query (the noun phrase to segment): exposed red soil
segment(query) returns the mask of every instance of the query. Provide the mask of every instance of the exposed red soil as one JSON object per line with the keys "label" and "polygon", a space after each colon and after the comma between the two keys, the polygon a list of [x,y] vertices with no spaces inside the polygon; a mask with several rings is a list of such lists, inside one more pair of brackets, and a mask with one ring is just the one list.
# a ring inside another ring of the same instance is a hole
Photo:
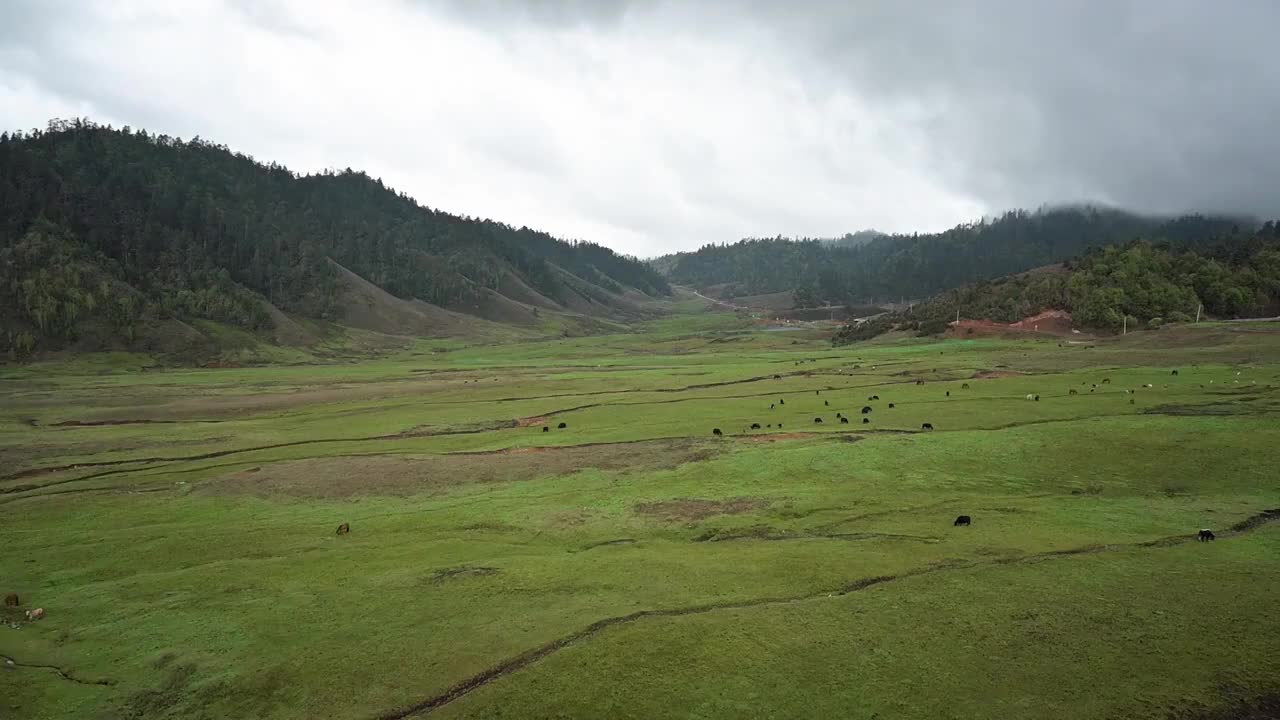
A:
{"label": "exposed red soil", "polygon": [[980,319],[965,319],[951,322],[946,334],[951,337],[1040,335],[1055,336],[1074,336],[1071,313],[1061,310],[1049,310],[1013,323],[1001,323]]}

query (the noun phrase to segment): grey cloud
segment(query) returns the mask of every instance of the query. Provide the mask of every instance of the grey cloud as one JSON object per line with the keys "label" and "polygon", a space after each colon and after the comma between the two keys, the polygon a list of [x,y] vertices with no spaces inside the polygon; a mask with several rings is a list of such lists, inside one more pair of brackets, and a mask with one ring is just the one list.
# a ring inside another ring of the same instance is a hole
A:
{"label": "grey cloud", "polygon": [[1246,0],[1222,4],[1160,0],[1129,0],[1109,3],[1045,3],[979,2],[877,5],[875,12],[830,9],[835,22],[805,25],[803,18],[791,21],[816,39],[821,53],[846,73],[845,80],[865,97],[891,101],[923,99],[932,115],[923,127],[938,141],[938,153],[950,156],[948,172],[992,205],[1025,205],[1086,196],[1141,210],[1164,211],[1199,209],[1276,213],[1280,168],[1269,160],[1280,155],[1280,136],[1268,126],[1280,110],[1280,66],[1267,38],[1280,19],[1280,4]]}
{"label": "grey cloud", "polygon": [[650,9],[657,4],[652,0],[404,0],[410,4],[447,12],[456,17],[487,26],[504,25],[517,25],[531,22],[541,26],[561,27],[567,26],[615,27],[629,11]]}
{"label": "grey cloud", "polygon": [[[1101,201],[1145,211],[1226,210],[1268,215],[1280,212],[1280,134],[1272,129],[1280,111],[1280,58],[1274,50],[1274,29],[1280,26],[1280,3],[1264,0],[1207,3],[1196,0],[1118,0],[1114,2],[1025,2],[1021,0],[919,0],[889,3],[836,0],[779,3],[768,0],[709,3],[541,0],[495,0],[484,5],[558,25],[587,24],[606,32],[620,23],[662,23],[732,36],[749,28],[774,34],[798,74],[821,91],[840,86],[910,126],[929,147],[933,166],[952,185],[996,208],[1078,200]],[[487,11],[462,11],[472,3],[443,2],[481,25],[494,19]]]}
{"label": "grey cloud", "polygon": [[1280,2],[1257,0],[1212,4],[1187,0],[1117,0],[1111,3],[987,0],[665,2],[660,0],[373,0],[358,7],[296,0],[226,0],[177,6],[161,1],[10,0],[0,27],[0,101],[0,127],[32,128],[67,108],[87,108],[98,119],[186,137],[197,134],[302,171],[354,165],[384,178],[433,207],[524,224],[646,255],[751,235],[824,235],[870,226],[901,231],[936,229],[1013,207],[1088,200],[1153,212],[1220,210],[1280,216],[1280,134],[1271,129],[1280,112],[1280,67],[1270,36],[1280,24]]}
{"label": "grey cloud", "polygon": [[324,33],[308,20],[307,16],[287,12],[274,5],[256,0],[228,0],[228,7],[239,13],[254,24],[277,34],[313,40],[322,38]]}

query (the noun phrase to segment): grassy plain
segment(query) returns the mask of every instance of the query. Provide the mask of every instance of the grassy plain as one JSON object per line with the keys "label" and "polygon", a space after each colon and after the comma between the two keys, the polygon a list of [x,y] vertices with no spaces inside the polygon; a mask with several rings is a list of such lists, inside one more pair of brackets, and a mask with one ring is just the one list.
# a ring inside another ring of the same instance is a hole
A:
{"label": "grassy plain", "polygon": [[[1273,466],[1280,441],[1280,326],[1176,328],[1093,343],[898,340],[833,349],[817,333],[756,331],[726,313],[655,320],[628,334],[497,345],[422,342],[386,359],[317,365],[143,371],[149,358],[114,354],[0,369],[0,589],[48,612],[43,621],[0,626],[0,716],[19,718],[629,718],[1217,718],[1280,694],[1280,521],[1280,479]],[[1216,529],[1216,543],[1192,542],[1199,527]],[[973,515],[972,527],[951,527],[956,514]]]}

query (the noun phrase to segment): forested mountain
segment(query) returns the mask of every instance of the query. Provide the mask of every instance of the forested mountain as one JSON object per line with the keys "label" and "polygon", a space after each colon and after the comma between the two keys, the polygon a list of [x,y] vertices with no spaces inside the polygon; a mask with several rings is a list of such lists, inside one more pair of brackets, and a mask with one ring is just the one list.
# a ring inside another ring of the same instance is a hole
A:
{"label": "forested mountain", "polygon": [[1064,265],[974,284],[943,292],[906,310],[857,325],[846,326],[835,336],[837,344],[870,338],[894,328],[929,334],[942,332],[955,317],[1010,323],[1051,308],[1069,310],[1077,327],[1096,330],[1119,330],[1126,321],[1129,327],[1156,327],[1166,322],[1191,321],[1200,309],[1208,317],[1226,318],[1280,315],[1280,225],[1269,221],[1254,232],[1239,231],[1202,244],[1199,250],[1189,250],[1170,242],[1154,243],[1144,240],[1090,251]]}
{"label": "forested mountain", "polygon": [[847,233],[841,237],[820,239],[823,243],[837,247],[854,247],[859,246],[880,238],[888,237],[887,233],[869,229],[851,233]]}
{"label": "forested mountain", "polygon": [[79,121],[52,121],[47,132],[0,134],[0,343],[0,348],[45,346],[74,335],[78,324],[90,317],[107,320],[125,337],[146,317],[206,318],[253,329],[271,325],[271,313],[261,300],[298,317],[323,319],[340,316],[342,282],[335,262],[398,297],[463,308],[507,287],[518,287],[521,301],[566,308],[604,307],[611,297],[633,290],[650,295],[669,294],[668,281],[646,264],[591,243],[562,241],[542,232],[428,209],[359,171],[301,175],[196,138],[189,141]]}
{"label": "forested mountain", "polygon": [[1123,243],[1139,237],[1157,238],[1183,244],[1194,244],[1237,229],[1240,222],[1234,219],[1192,216],[1169,220],[1144,217],[1116,210],[1087,207],[1070,207],[1034,212],[1012,211],[998,218],[959,226],[937,234],[888,235],[853,244],[781,239],[747,239],[731,245],[708,245],[695,252],[665,258],[657,267],[664,268],[672,282],[699,287],[731,284],[734,295],[753,295],[794,290],[821,302],[872,302],[908,297],[919,297],[980,280],[994,278],[1067,259],[1090,248]]}

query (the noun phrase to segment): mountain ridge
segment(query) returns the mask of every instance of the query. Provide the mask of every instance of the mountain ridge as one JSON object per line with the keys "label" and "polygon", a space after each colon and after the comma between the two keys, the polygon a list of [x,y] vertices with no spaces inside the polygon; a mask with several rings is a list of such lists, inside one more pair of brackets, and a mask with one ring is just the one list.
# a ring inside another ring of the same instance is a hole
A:
{"label": "mountain ridge", "polygon": [[844,246],[819,240],[761,239],[748,238],[729,245],[707,245],[693,252],[670,255],[650,262],[673,283],[695,287],[726,286],[737,296],[792,291],[817,303],[871,303],[903,297],[924,297],[939,291],[1067,260],[1090,248],[1121,244],[1140,237],[1168,240],[1193,246],[1242,228],[1257,227],[1255,219],[1195,214],[1173,217],[1144,216],[1117,209],[1075,205],[1045,208],[1036,211],[1012,210],[998,217],[962,224],[943,232],[883,235]]}
{"label": "mountain ridge", "polygon": [[[78,345],[87,333],[115,337],[115,342],[89,342],[90,347],[130,347],[159,320],[212,321],[267,336],[282,317],[341,324],[352,275],[405,302],[415,302],[536,332],[572,333],[653,314],[636,299],[659,300],[672,292],[666,280],[646,264],[593,243],[561,240],[544,232],[432,210],[364,173],[351,170],[303,175],[197,138],[188,141],[76,120],[50,122],[47,132],[0,134],[0,302],[0,349],[15,355]],[[472,328],[433,311],[436,321],[408,323],[433,337],[446,330],[466,335]]]}
{"label": "mountain ridge", "polygon": [[1094,249],[1065,262],[945,290],[905,309],[842,327],[832,340],[836,346],[869,339],[894,329],[930,335],[946,331],[954,318],[1009,324],[1051,309],[1071,312],[1076,327],[1104,333],[1143,328],[1156,329],[1168,323],[1186,322],[1203,317],[1230,319],[1280,313],[1280,225],[1270,220],[1251,233],[1242,231],[1191,248],[1142,240]]}

